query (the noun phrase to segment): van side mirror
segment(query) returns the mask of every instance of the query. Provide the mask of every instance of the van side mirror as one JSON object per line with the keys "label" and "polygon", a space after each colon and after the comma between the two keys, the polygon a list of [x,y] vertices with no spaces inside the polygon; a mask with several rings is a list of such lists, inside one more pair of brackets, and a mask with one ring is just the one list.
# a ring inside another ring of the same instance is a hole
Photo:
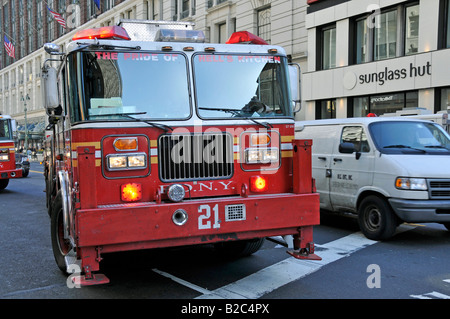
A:
{"label": "van side mirror", "polygon": [[288,67],[289,73],[290,86],[291,96],[293,100],[294,104],[293,112],[296,113],[300,111],[301,109],[301,69],[298,63],[290,63]]}
{"label": "van side mirror", "polygon": [[340,153],[351,154],[355,151],[355,148],[353,143],[343,142],[345,143],[340,143],[339,147],[339,151]]}

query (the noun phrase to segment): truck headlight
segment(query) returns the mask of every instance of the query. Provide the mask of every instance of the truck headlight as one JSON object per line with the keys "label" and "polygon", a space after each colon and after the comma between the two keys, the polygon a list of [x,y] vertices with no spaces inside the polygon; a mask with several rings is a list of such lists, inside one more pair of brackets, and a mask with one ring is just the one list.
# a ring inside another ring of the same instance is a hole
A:
{"label": "truck headlight", "polygon": [[108,170],[134,169],[143,169],[147,167],[146,154],[142,153],[138,153],[134,154],[113,154],[107,155],[107,166]]}
{"label": "truck headlight", "polygon": [[262,163],[266,163],[277,162],[278,160],[278,148],[253,148],[249,149],[245,149],[245,159],[247,164]]}
{"label": "truck headlight", "polygon": [[128,156],[128,167],[133,168],[142,168],[146,166],[145,159],[146,158],[145,155],[141,154],[142,155],[132,155]]}
{"label": "truck headlight", "polygon": [[397,189],[406,190],[428,190],[427,186],[426,179],[421,178],[417,178],[397,177],[395,181],[395,186]]}
{"label": "truck headlight", "polygon": [[111,169],[117,169],[126,168],[127,166],[127,157],[122,155],[120,156],[109,156],[108,159],[108,168]]}

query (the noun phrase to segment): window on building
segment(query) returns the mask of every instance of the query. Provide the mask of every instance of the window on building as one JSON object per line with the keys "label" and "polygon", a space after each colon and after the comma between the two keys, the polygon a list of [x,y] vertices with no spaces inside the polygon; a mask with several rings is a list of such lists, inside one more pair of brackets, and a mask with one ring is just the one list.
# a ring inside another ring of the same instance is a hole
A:
{"label": "window on building", "polygon": [[450,87],[445,87],[441,88],[437,88],[435,89],[436,91],[437,97],[435,105],[435,112],[441,111],[445,111],[449,109],[450,109]]}
{"label": "window on building", "polygon": [[364,117],[371,113],[373,113],[379,116],[386,113],[393,113],[404,108],[409,108],[418,107],[418,91],[409,91],[407,92],[391,93],[379,95],[372,95],[368,96],[354,97],[349,105],[354,109],[349,111],[349,116],[354,117]]}
{"label": "window on building", "polygon": [[365,17],[364,19],[360,19],[356,21],[356,54],[355,52],[356,58],[356,63],[362,63],[368,61],[369,61],[368,48],[369,35],[368,30],[367,20]]}
{"label": "window on building", "polygon": [[322,28],[320,32],[320,49],[319,51],[321,55],[320,60],[321,64],[318,69],[328,69],[336,67],[336,26],[334,25],[328,27]]}
{"label": "window on building", "polygon": [[272,8],[268,7],[263,9],[258,10],[257,15],[257,29],[258,33],[257,35],[270,44],[271,42],[271,9]]}
{"label": "window on building", "polygon": [[317,101],[316,110],[316,119],[327,119],[336,118],[336,99],[329,99],[331,100],[327,100]]}
{"label": "window on building", "polygon": [[419,27],[419,4],[417,1],[411,3],[398,5],[382,11],[379,13],[373,12],[364,16],[360,16],[353,20],[353,24],[351,28],[350,45],[353,47],[349,50],[351,55],[350,60],[357,64],[366,62],[375,61],[417,53],[418,51]]}
{"label": "window on building", "polygon": [[413,54],[418,52],[418,48],[419,26],[419,5],[414,5],[406,7],[406,13],[405,20],[406,18],[405,24],[406,22],[405,31],[405,47],[404,49],[405,55]]}
{"label": "window on building", "polygon": [[379,14],[375,17],[374,40],[374,60],[380,60],[397,56],[397,10],[393,10],[388,12]]}
{"label": "window on building", "polygon": [[446,48],[450,48],[450,0],[447,0],[446,17]]}
{"label": "window on building", "polygon": [[28,53],[31,53],[33,50],[33,38],[34,40],[33,31],[34,33],[33,26],[34,25],[33,22],[34,17],[33,14],[33,1],[32,3],[31,1],[27,3],[27,16],[28,22],[27,20],[28,28],[27,26],[28,31],[27,34],[28,34],[27,38],[28,42]]}
{"label": "window on building", "polygon": [[450,0],[441,0],[440,4],[439,13],[440,11],[439,22],[439,45],[438,45],[440,49],[445,48],[450,48]]}

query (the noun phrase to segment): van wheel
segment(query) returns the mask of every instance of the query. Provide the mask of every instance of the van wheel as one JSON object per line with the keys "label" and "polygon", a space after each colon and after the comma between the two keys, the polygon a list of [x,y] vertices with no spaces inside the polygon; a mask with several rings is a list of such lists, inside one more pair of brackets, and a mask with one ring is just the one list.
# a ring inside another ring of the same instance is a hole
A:
{"label": "van wheel", "polygon": [[358,221],[360,229],[367,238],[374,240],[383,240],[391,237],[394,233],[398,224],[396,215],[393,212],[389,204],[382,198],[375,196],[369,196],[361,202],[358,211]]}

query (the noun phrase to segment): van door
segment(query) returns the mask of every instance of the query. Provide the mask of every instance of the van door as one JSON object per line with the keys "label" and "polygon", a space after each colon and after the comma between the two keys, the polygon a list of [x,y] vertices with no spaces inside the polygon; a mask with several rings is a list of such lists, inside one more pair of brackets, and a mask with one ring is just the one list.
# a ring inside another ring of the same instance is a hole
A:
{"label": "van door", "polygon": [[[359,125],[348,125],[342,127],[340,139],[340,143],[335,143],[331,160],[330,197],[331,203],[334,211],[356,211],[356,197],[360,188],[371,185],[373,180],[373,175],[375,147],[369,143],[364,127]],[[342,147],[342,143],[347,143],[347,147],[353,145],[354,152],[349,153]]]}
{"label": "van door", "polygon": [[316,125],[310,127],[306,126],[303,131],[299,136],[300,139],[303,136],[313,139],[312,152],[312,175],[315,180],[316,191],[320,194],[320,208],[323,209],[332,210],[329,193],[330,181],[329,177],[331,166],[331,160],[333,145],[339,140],[340,130],[338,125],[331,125],[315,126]]}

